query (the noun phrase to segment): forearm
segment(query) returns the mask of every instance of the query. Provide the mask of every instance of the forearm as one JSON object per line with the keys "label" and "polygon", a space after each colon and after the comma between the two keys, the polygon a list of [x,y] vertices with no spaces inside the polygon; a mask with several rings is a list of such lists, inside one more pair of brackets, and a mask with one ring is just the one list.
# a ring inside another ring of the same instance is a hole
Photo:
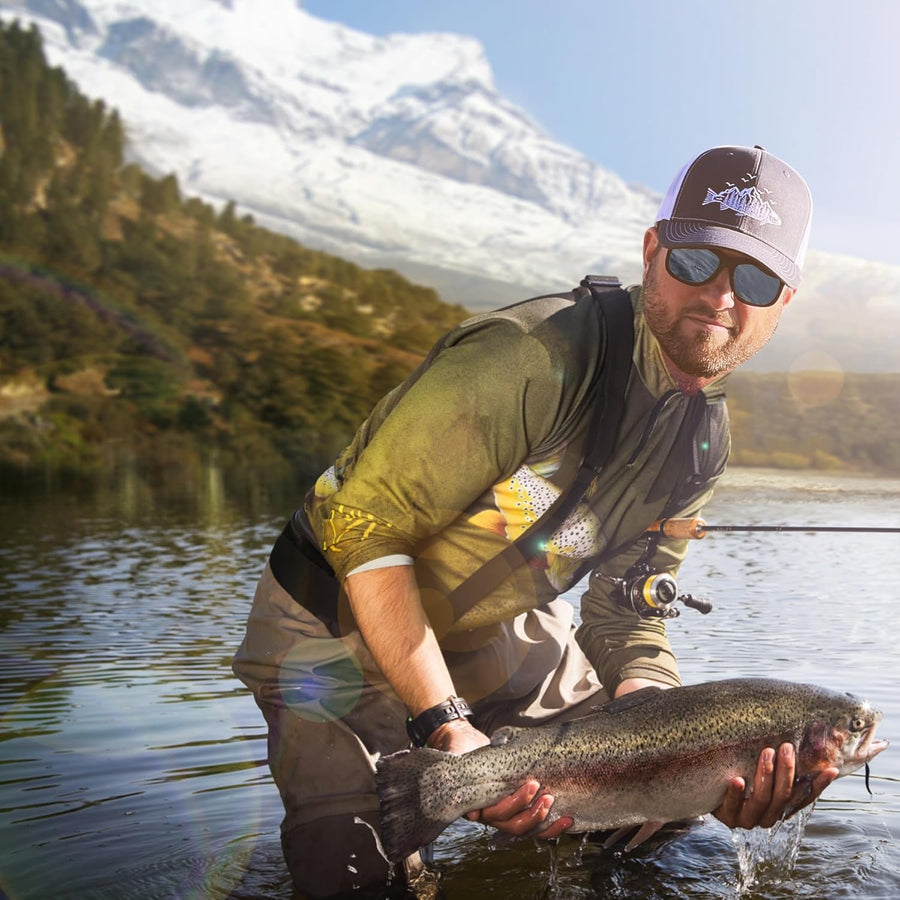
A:
{"label": "forearm", "polygon": [[576,640],[596,670],[608,693],[617,696],[625,692],[619,688],[625,682],[648,682],[674,686],[680,683],[677,663],[666,633],[665,619],[640,616],[624,599],[621,587],[614,584],[610,579],[626,579],[635,573],[634,566],[645,563],[648,570],[676,575],[688,543],[668,541],[649,546],[643,541],[637,541],[613,558],[604,562],[601,568],[591,573],[587,590],[581,599],[582,622],[576,634]]}
{"label": "forearm", "polygon": [[642,686],[644,682],[674,686],[680,683],[676,659],[667,638],[662,620],[642,619],[606,594],[600,592],[603,586],[592,576],[590,591],[582,599],[582,623],[576,634],[577,641],[597,672],[608,693],[617,697],[628,691],[626,684]]}
{"label": "forearm", "polygon": [[413,717],[455,694],[453,683],[435,636],[422,607],[413,567],[402,565],[361,572],[347,577],[344,586],[360,632],[385,678]]}
{"label": "forearm", "polygon": [[675,686],[670,684],[643,678],[626,678],[619,683],[615,691],[615,697],[617,698],[625,695],[648,687],[652,687],[660,689],[667,689]]}

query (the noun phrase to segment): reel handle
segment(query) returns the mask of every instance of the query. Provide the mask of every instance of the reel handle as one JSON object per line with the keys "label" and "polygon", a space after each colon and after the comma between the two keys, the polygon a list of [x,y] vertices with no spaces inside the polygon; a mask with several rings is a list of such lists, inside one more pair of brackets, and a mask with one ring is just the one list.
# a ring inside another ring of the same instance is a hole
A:
{"label": "reel handle", "polygon": [[703,598],[696,598],[690,594],[683,594],[677,599],[687,607],[697,610],[701,614],[705,615],[711,612],[713,608],[713,604],[710,600]]}

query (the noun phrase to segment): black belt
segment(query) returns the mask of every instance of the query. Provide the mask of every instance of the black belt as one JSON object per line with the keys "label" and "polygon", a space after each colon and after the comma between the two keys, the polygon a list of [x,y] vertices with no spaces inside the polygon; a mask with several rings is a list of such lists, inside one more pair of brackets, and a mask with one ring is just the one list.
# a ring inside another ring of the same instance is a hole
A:
{"label": "black belt", "polygon": [[280,585],[297,603],[320,619],[333,633],[337,634],[339,583],[332,568],[312,541],[289,520],[270,553],[269,562],[273,575]]}

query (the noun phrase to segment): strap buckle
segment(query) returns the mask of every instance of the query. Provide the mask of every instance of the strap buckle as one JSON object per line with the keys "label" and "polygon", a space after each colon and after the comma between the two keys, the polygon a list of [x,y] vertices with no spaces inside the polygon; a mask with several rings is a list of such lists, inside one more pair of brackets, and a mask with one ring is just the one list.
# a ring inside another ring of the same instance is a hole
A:
{"label": "strap buckle", "polygon": [[581,286],[588,288],[595,287],[599,290],[609,290],[618,289],[622,287],[620,280],[617,276],[588,274],[580,281]]}

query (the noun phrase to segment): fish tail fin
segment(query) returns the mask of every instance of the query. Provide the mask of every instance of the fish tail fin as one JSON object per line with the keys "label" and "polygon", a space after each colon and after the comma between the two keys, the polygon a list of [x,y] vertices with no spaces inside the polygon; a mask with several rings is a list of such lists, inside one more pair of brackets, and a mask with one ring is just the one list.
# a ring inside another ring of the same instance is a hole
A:
{"label": "fish tail fin", "polygon": [[441,787],[456,780],[452,770],[459,764],[460,756],[426,748],[412,750],[405,750],[382,757],[376,762],[376,781],[380,804],[382,847],[389,861],[398,862],[435,839],[460,813],[455,811],[446,811],[447,818],[443,815],[444,811],[430,812],[436,804],[427,802],[433,796],[439,776]]}

